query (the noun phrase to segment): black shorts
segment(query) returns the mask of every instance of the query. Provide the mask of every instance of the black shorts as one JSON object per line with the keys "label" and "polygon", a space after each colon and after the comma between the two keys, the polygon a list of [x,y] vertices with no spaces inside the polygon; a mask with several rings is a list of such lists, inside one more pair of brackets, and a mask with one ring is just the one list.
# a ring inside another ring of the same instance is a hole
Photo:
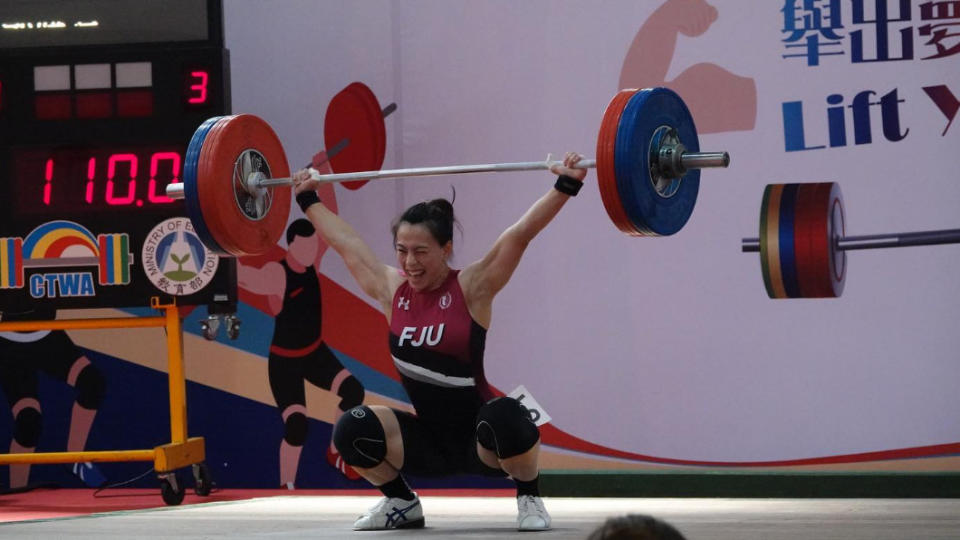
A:
{"label": "black shorts", "polygon": [[337,374],[344,369],[342,364],[325,343],[321,342],[315,350],[301,357],[287,357],[271,352],[268,358],[268,374],[270,387],[278,408],[282,411],[294,404],[304,405],[306,402],[304,380],[320,388],[329,390]]}
{"label": "black shorts", "polygon": [[398,420],[402,436],[404,452],[404,463],[401,469],[402,472],[424,477],[460,474],[471,474],[495,477],[504,477],[508,474],[502,470],[489,467],[481,461],[477,453],[476,424],[475,417],[466,416],[463,420],[454,424],[429,422],[409,413],[392,409]]}
{"label": "black shorts", "polygon": [[0,337],[0,385],[11,406],[21,399],[27,397],[37,397],[38,378],[37,373],[42,372],[56,380],[66,382],[73,364],[84,354],[63,330],[53,330],[45,334],[37,332],[41,337],[33,341],[19,342]]}

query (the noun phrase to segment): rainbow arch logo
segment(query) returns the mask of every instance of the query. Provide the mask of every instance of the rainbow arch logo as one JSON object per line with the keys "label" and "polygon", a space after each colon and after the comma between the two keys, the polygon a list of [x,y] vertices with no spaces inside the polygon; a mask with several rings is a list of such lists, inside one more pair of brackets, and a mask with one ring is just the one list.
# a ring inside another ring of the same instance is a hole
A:
{"label": "rainbow arch logo", "polygon": [[74,222],[60,220],[43,224],[34,229],[24,240],[22,250],[25,259],[56,259],[64,257],[99,257],[99,249],[96,237],[86,228]]}

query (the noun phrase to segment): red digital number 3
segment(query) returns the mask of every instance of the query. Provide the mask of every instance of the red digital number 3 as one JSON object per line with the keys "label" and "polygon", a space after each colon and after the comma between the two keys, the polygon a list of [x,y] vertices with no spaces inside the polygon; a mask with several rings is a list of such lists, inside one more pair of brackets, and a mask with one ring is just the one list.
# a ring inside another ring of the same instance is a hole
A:
{"label": "red digital number 3", "polygon": [[188,101],[189,104],[202,104],[207,102],[207,88],[209,77],[207,71],[194,71],[190,73],[192,80],[192,82],[197,83],[190,86],[190,95]]}

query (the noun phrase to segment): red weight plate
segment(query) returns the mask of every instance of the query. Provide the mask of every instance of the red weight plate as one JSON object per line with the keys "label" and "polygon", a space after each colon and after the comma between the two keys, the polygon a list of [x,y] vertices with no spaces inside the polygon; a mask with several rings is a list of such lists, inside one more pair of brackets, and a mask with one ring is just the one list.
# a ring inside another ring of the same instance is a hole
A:
{"label": "red weight plate", "polygon": [[798,287],[801,298],[817,298],[826,296],[826,291],[823,287],[823,270],[818,253],[822,250],[822,246],[825,236],[821,230],[825,223],[825,213],[817,206],[817,192],[821,187],[820,183],[799,184],[796,197],[794,224],[794,245]]}
{"label": "red weight plate", "polygon": [[[341,173],[379,170],[382,166],[385,155],[386,137],[383,113],[375,95],[367,86],[357,81],[350,84],[332,98],[327,107],[324,125],[325,146],[330,149],[346,138],[350,142],[345,148],[330,159],[331,167],[335,173]],[[365,184],[367,180],[342,182],[348,189],[357,189]]]}
{"label": "red weight plate", "polygon": [[[204,225],[222,251],[228,254],[236,255],[238,248],[231,240],[230,236],[224,233],[224,229],[221,227],[214,230],[214,226],[210,225],[209,221],[216,213],[215,208],[233,201],[233,193],[232,186],[228,187],[225,185],[218,187],[214,184],[221,179],[215,177],[201,177],[200,166],[202,162],[202,157],[205,151],[208,155],[215,139],[208,140],[205,138],[214,135],[234,116],[223,116],[210,127],[204,139],[196,159],[197,198]],[[215,185],[209,186],[205,189],[201,188],[201,182]],[[217,189],[224,190],[222,194],[218,193]]]}
{"label": "red weight plate", "polygon": [[835,244],[831,221],[834,204],[839,204],[839,186],[835,183],[810,184],[813,189],[812,195],[805,209],[802,231],[798,229],[797,233],[804,239],[808,246],[805,253],[803,262],[809,280],[806,291],[802,291],[802,296],[819,298],[838,297],[842,291],[842,279],[834,279],[834,257],[839,254],[842,258],[844,253],[835,251]]}
{"label": "red weight plate", "polygon": [[638,90],[634,89],[625,89],[617,93],[610,101],[605,111],[598,136],[596,158],[597,181],[604,207],[611,220],[617,228],[628,235],[637,236],[646,236],[643,232],[638,230],[627,216],[620,199],[616,181],[614,154],[617,133],[622,112],[630,98]]}
{"label": "red weight plate", "polygon": [[237,199],[237,186],[234,176],[235,165],[245,152],[253,151],[260,155],[271,177],[290,177],[289,166],[282,146],[274,131],[265,121],[253,115],[243,114],[223,118],[211,129],[203,143],[197,170],[198,197],[205,221],[211,233],[223,249],[236,256],[255,255],[263,253],[273,248],[282,235],[287,224],[291,201],[291,189],[289,185],[271,187],[271,203],[262,216],[252,217],[246,214]]}

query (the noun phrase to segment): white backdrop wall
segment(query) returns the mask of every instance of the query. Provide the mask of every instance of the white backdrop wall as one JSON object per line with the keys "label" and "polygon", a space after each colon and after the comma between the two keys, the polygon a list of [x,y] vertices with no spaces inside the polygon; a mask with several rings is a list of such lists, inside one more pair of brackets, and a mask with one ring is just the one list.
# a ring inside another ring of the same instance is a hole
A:
{"label": "white backdrop wall", "polygon": [[[226,36],[231,55],[233,110],[261,115],[280,134],[292,167],[306,162],[320,146],[326,103],[352,80],[367,83],[383,104],[396,101],[399,110],[388,118],[385,168],[539,159],[573,149],[593,157],[603,109],[622,83],[671,86],[685,97],[701,127],[700,148],[731,152],[730,169],[704,171],[694,216],[682,231],[670,238],[631,238],[614,229],[603,208],[592,172],[583,191],[533,243],[508,287],[498,296],[486,354],[487,378],[504,391],[525,384],[562,431],[619,450],[674,459],[729,462],[782,461],[960,442],[960,286],[957,279],[960,249],[946,246],[850,253],[847,286],[841,299],[773,301],[765,296],[758,255],[740,253],[740,238],[757,235],[761,197],[766,183],[840,181],[844,193],[848,235],[960,227],[960,126],[951,123],[922,88],[943,85],[960,97],[960,53],[925,60],[937,50],[919,33],[921,25],[942,22],[957,32],[960,13],[941,21],[922,21],[919,0],[910,3],[911,21],[889,22],[891,57],[902,56],[901,28],[913,35],[913,60],[853,63],[850,33],[862,29],[868,56],[876,54],[876,25],[853,25],[852,2],[839,2],[842,41],[814,67],[785,46],[784,2],[715,0],[711,7],[699,1],[408,1],[226,0]],[[473,261],[554,182],[547,173],[527,173],[373,182],[356,191],[336,188],[340,214],[357,228],[384,261],[393,260],[389,223],[407,204],[456,192],[455,208],[464,232],[455,238],[455,267]],[[846,108],[847,146],[829,147],[826,97],[840,93],[845,107],[863,90],[872,90],[872,102],[897,89],[901,141],[885,138],[879,105],[870,107],[872,144],[854,145],[853,110]],[[827,148],[787,152],[782,104],[802,100],[807,145]],[[327,276],[363,298],[334,252],[327,253],[320,268]],[[639,29],[649,19],[652,42],[628,55]],[[946,48],[960,46],[960,38],[944,38]],[[679,20],[665,17],[670,10],[686,15]]]}

